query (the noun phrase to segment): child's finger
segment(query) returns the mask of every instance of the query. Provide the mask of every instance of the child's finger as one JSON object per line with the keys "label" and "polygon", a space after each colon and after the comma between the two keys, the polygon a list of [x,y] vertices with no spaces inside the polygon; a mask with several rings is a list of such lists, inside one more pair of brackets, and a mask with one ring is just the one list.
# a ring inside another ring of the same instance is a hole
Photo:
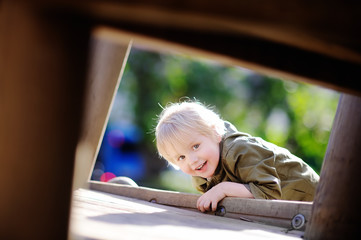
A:
{"label": "child's finger", "polygon": [[200,211],[202,212],[206,212],[207,211],[206,202],[204,201],[202,201],[200,205]]}
{"label": "child's finger", "polygon": [[203,200],[202,196],[198,198],[197,203],[197,209],[201,211],[202,212],[204,212],[203,203],[202,204]]}
{"label": "child's finger", "polygon": [[212,204],[212,210],[214,213],[217,209],[218,201],[212,201],[211,206]]}
{"label": "child's finger", "polygon": [[201,210],[200,207],[202,200],[202,196],[198,198],[197,203],[197,209],[200,210]]}
{"label": "child's finger", "polygon": [[211,201],[207,199],[203,202],[203,207],[204,211],[202,212],[209,211],[211,206]]}
{"label": "child's finger", "polygon": [[197,202],[197,206],[198,210],[202,211],[200,212],[205,212],[209,210],[210,208],[210,206],[211,202],[206,198],[199,198]]}

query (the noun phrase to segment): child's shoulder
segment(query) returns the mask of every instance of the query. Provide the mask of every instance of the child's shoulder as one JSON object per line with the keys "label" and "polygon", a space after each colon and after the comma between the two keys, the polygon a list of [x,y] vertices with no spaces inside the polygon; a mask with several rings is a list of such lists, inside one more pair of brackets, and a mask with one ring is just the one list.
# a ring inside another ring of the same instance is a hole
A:
{"label": "child's shoulder", "polygon": [[264,148],[268,149],[267,142],[266,142],[262,139],[261,138],[252,136],[246,133],[240,132],[234,132],[236,133],[231,133],[224,136],[223,141],[223,148],[224,152],[235,151],[245,151],[246,149],[253,148]]}
{"label": "child's shoulder", "polygon": [[252,142],[257,141],[256,138],[247,133],[239,131],[238,131],[236,127],[230,123],[226,121],[224,122],[226,129],[226,131],[222,139],[225,145],[229,146],[233,146],[235,144],[247,144],[248,142]]}
{"label": "child's shoulder", "polygon": [[239,137],[251,137],[251,135],[250,134],[239,131],[237,129],[234,125],[227,121],[224,121],[224,123],[226,131],[223,137],[223,139],[229,139]]}
{"label": "child's shoulder", "polygon": [[234,127],[231,123],[225,122],[226,130],[227,130],[222,139],[225,145],[231,147],[231,146],[244,145],[248,146],[249,144],[253,146],[260,146],[267,149],[272,150],[279,148],[278,146],[259,137],[253,136],[247,133],[239,131]]}
{"label": "child's shoulder", "polygon": [[226,156],[233,153],[243,152],[251,146],[249,145],[255,144],[259,144],[256,142],[258,142],[257,138],[254,137],[246,133],[237,131],[227,131],[223,137],[222,140],[222,156]]}
{"label": "child's shoulder", "polygon": [[263,138],[253,136],[247,133],[242,132],[238,131],[233,125],[230,125],[234,127],[228,128],[226,124],[227,131],[223,137],[222,142],[222,156],[238,155],[243,153],[256,152],[262,151],[267,155],[273,152],[278,152],[278,147],[275,145],[262,139]]}

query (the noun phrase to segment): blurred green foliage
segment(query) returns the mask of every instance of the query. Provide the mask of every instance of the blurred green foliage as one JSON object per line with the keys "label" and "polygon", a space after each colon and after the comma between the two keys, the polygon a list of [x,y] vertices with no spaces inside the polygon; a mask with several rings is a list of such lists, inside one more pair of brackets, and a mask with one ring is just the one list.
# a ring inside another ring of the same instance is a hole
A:
{"label": "blurred green foliage", "polygon": [[116,116],[123,121],[133,122],[141,128],[144,134],[142,145],[145,154],[148,158],[148,165],[153,167],[153,175],[157,175],[157,168],[165,168],[165,161],[159,160],[156,154],[153,130],[156,124],[157,115],[167,103],[178,101],[183,97],[195,98],[207,105],[214,106],[223,119],[230,121],[241,131],[263,138],[280,146],[285,147],[308,163],[315,171],[320,172],[321,167],[338,101],[339,93],[315,86],[262,75],[240,67],[222,65],[208,60],[192,58],[188,56],[177,54],[165,54],[133,48],[130,54],[118,92],[117,103],[113,109],[112,116]]}

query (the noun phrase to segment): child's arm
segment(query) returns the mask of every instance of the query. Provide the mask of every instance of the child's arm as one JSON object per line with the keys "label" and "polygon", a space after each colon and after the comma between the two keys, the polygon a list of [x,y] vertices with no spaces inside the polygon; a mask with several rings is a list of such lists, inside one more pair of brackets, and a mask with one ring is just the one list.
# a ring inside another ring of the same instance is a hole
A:
{"label": "child's arm", "polygon": [[230,182],[221,182],[209,190],[200,197],[199,198],[197,202],[197,207],[201,212],[210,211],[216,211],[218,202],[220,201],[227,196],[232,197],[251,198],[255,198],[252,194],[244,185],[240,183]]}

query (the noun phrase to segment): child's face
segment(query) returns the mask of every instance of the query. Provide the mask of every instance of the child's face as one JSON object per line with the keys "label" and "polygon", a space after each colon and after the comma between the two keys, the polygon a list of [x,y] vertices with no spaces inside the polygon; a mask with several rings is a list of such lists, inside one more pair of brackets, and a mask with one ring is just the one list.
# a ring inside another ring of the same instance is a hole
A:
{"label": "child's face", "polygon": [[187,138],[187,142],[178,145],[168,151],[168,155],[172,158],[172,162],[176,164],[182,171],[190,175],[195,176],[199,176],[204,178],[208,178],[213,176],[218,164],[220,155],[219,151],[219,142],[221,141],[221,137],[207,137],[199,133],[190,134]]}

